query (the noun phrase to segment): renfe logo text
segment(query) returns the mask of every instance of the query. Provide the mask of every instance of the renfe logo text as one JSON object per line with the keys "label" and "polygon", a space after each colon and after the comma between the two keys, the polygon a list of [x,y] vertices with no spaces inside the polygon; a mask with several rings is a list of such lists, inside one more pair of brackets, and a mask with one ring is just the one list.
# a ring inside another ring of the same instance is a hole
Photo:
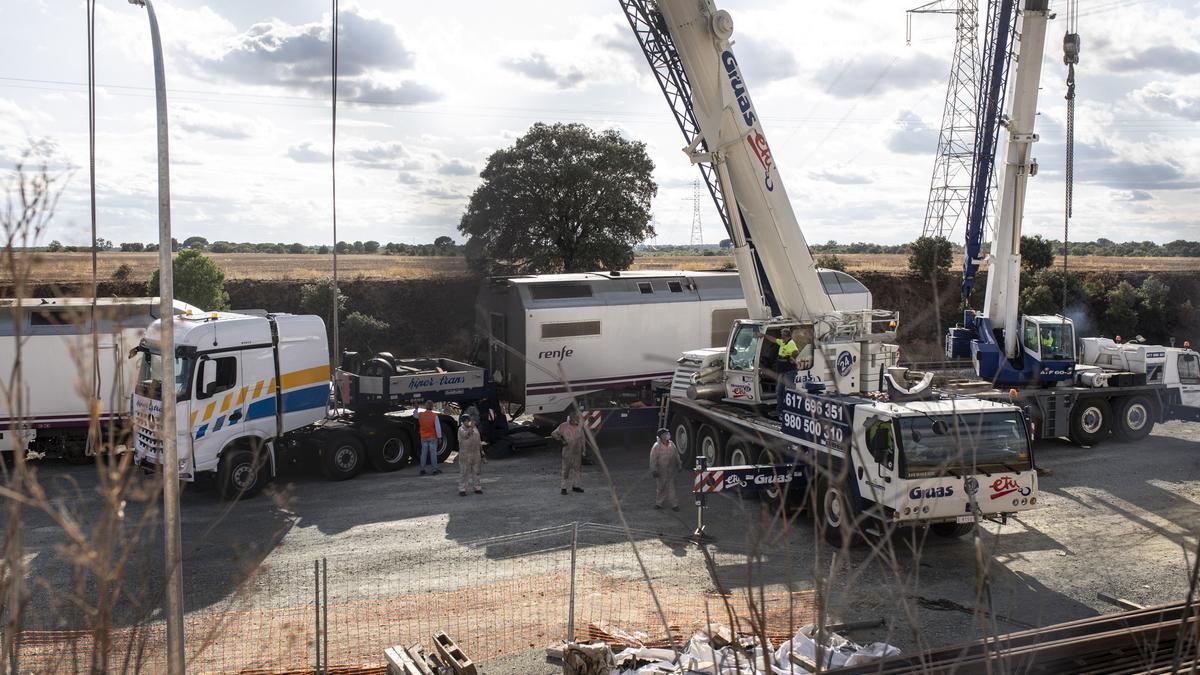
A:
{"label": "renfe logo text", "polygon": [[565,347],[554,350],[538,352],[538,359],[552,359],[562,361],[563,359],[572,357],[574,353],[573,349]]}

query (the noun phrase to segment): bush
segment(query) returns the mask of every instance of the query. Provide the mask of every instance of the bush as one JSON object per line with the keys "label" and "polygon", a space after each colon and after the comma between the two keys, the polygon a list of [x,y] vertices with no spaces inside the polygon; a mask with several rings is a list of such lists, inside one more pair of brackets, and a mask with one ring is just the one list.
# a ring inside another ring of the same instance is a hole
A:
{"label": "bush", "polygon": [[112,274],[112,279],[116,281],[127,281],[132,275],[133,269],[128,263],[122,263]]}
{"label": "bush", "polygon": [[374,317],[358,312],[351,312],[345,319],[340,332],[340,348],[348,351],[371,352],[380,350],[384,346],[383,341],[389,328],[388,323]]}
{"label": "bush", "polygon": [[1139,304],[1139,332],[1145,336],[1159,338],[1164,337],[1170,333],[1168,302],[1169,287],[1156,276],[1152,275],[1144,280],[1138,292]]}
{"label": "bush", "polygon": [[826,254],[818,257],[816,261],[816,266],[821,268],[846,272],[846,264],[837,254]]}
{"label": "bush", "polygon": [[[224,273],[214,261],[198,249],[188,249],[179,253],[173,260],[174,294],[175,299],[195,305],[206,311],[225,310],[229,305],[229,297],[224,288]],[[152,296],[159,294],[160,285],[159,274],[156,269],[148,285],[148,294]]]}
{"label": "bush", "polygon": [[1022,287],[1019,305],[1021,315],[1041,315],[1054,314],[1059,311],[1059,305],[1054,292],[1050,286],[1043,284],[1033,284]]}
{"label": "bush", "polygon": [[914,273],[923,278],[934,279],[943,275],[949,268],[953,261],[953,246],[950,241],[943,237],[934,237],[922,236],[912,243],[909,248],[908,267]]}
{"label": "bush", "polygon": [[1138,322],[1137,306],[1139,298],[1137,292],[1132,285],[1125,281],[1121,281],[1116,287],[1107,293],[1108,308],[1105,314],[1105,328],[1115,336],[1121,336],[1126,339],[1134,337]]}
{"label": "bush", "polygon": [[[333,322],[332,317],[333,312],[334,286],[332,278],[323,278],[312,283],[303,285],[300,290],[300,298],[299,309],[302,314],[310,314],[322,317],[327,327],[332,331]],[[347,295],[337,291],[339,316],[344,316],[347,299]]]}

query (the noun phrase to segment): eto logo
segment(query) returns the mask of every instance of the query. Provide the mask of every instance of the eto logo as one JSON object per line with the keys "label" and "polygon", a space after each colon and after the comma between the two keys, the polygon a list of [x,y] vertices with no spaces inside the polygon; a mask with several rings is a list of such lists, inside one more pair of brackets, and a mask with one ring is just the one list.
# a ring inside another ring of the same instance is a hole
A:
{"label": "eto logo", "polygon": [[909,497],[914,500],[943,498],[953,496],[955,493],[953,486],[940,486],[933,488],[927,488],[915,487],[910,490]]}
{"label": "eto logo", "polygon": [[1023,496],[1029,496],[1033,490],[1029,487],[1021,487],[1012,477],[1004,476],[997,479],[990,484],[992,492],[990,498],[994,500],[1013,493],[1017,493]]}
{"label": "eto logo", "polygon": [[837,372],[840,376],[844,377],[849,374],[853,366],[855,360],[853,355],[848,351],[843,351],[839,353],[836,363]]}

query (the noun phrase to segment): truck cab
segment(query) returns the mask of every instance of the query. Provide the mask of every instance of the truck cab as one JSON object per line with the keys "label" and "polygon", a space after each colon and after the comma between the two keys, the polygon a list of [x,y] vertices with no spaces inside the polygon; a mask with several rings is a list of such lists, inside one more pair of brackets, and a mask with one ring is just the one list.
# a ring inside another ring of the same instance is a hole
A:
{"label": "truck cab", "polygon": [[952,525],[971,525],[975,517],[995,519],[1036,506],[1037,481],[1027,424],[1020,410],[1011,405],[971,399],[943,399],[900,403],[878,403],[855,407],[854,424],[857,446],[867,450],[854,458],[856,487],[861,495],[883,508],[880,516],[902,525],[912,521]]}
{"label": "truck cab", "polygon": [[[203,474],[220,474],[219,485],[228,486],[231,481],[247,486],[262,483],[246,471],[262,471],[267,478],[275,472],[274,441],[285,432],[312,424],[326,417],[330,391],[330,368],[324,323],[319,317],[284,315],[253,316],[221,312],[203,313],[190,311],[173,317],[175,336],[176,437],[179,456],[178,477],[191,481]],[[161,392],[162,378],[161,322],[154,322],[133,354],[140,370],[133,400],[135,457],[144,465],[158,466],[162,464]]]}

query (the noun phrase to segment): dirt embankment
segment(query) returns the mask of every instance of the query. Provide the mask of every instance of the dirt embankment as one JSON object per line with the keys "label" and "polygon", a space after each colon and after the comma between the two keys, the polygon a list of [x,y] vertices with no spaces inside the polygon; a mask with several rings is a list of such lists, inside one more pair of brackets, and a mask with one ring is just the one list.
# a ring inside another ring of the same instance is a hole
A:
{"label": "dirt embankment", "polygon": [[[464,274],[456,277],[431,279],[352,279],[342,282],[342,291],[348,296],[347,313],[357,311],[388,321],[389,327],[384,343],[394,354],[410,356],[435,354],[459,358],[468,356],[475,325],[475,301],[481,280]],[[962,321],[959,313],[960,275],[950,275],[935,288],[929,281],[892,273],[862,271],[854,274],[873,291],[875,307],[900,311],[899,341],[906,359],[917,361],[940,360],[945,327]],[[238,279],[225,284],[235,309],[264,309],[280,312],[299,312],[302,281]],[[1200,307],[1200,272],[1160,272],[1155,274],[1169,286],[1168,309],[1175,312],[1187,300]],[[1170,334],[1144,335],[1151,341],[1164,343],[1174,336],[1180,345],[1184,339],[1200,344],[1200,312],[1194,312],[1188,320],[1174,327]],[[98,290],[101,296],[144,295],[144,282],[103,282]],[[51,297],[88,293],[85,285],[41,285],[34,288],[32,296]],[[1138,288],[1150,272],[1097,273],[1108,289],[1125,279]],[[1080,335],[1104,334],[1102,317],[1072,317],[1091,321],[1092,326],[1081,326]],[[980,305],[987,274],[981,274],[976,282],[975,305]],[[10,297],[12,289],[2,288],[0,294]]]}

